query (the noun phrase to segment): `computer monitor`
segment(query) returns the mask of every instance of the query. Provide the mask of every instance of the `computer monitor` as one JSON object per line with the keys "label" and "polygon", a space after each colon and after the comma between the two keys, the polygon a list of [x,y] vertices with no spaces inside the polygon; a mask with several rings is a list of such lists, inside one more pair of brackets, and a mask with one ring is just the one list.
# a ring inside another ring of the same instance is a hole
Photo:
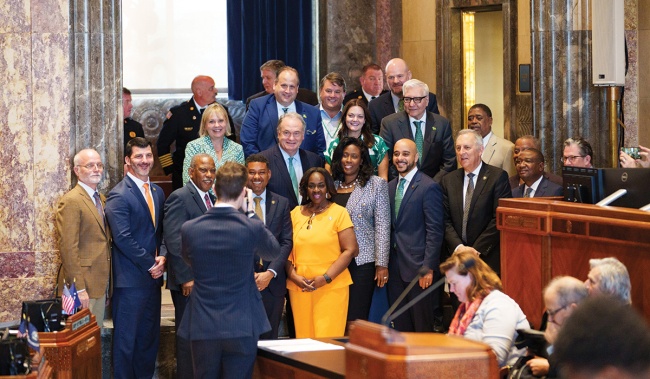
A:
{"label": "computer monitor", "polygon": [[609,168],[605,169],[600,169],[603,182],[603,190],[602,197],[608,196],[620,189],[624,189],[628,192],[608,205],[621,207],[636,208],[640,208],[650,203],[650,191],[647,189],[650,184],[650,169],[642,168]]}
{"label": "computer monitor", "polygon": [[602,199],[602,178],[601,173],[598,169],[590,168],[572,167],[564,166],[562,172],[564,193],[564,201],[589,204],[594,204]]}

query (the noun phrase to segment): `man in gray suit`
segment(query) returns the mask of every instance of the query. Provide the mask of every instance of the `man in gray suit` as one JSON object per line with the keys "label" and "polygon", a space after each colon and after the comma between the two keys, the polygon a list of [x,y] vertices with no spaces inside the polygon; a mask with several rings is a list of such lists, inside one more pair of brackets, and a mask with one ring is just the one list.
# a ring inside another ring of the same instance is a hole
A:
{"label": "man in gray suit", "polygon": [[[175,327],[178,331],[191,292],[194,284],[194,277],[190,266],[181,256],[181,226],[187,221],[199,217],[212,207],[215,199],[208,193],[214,182],[216,171],[214,160],[207,154],[197,154],[192,159],[189,171],[190,181],[183,187],[173,192],[164,204],[165,214],[163,222],[164,228],[163,234],[168,254],[168,272],[167,287],[170,291],[175,310]],[[176,345],[177,378],[189,378],[193,377],[189,342],[177,336]]]}
{"label": "man in gray suit", "polygon": [[468,128],[474,130],[480,134],[483,140],[483,145],[484,149],[482,157],[483,162],[502,169],[508,173],[508,177],[516,174],[516,170],[512,159],[514,147],[513,143],[494,134],[492,130],[492,113],[490,109],[487,105],[478,103],[472,106],[468,113]]}
{"label": "man in gray suit", "polygon": [[520,151],[516,161],[516,167],[518,175],[524,183],[512,190],[512,195],[514,198],[529,197],[539,197],[562,196],[563,188],[557,184],[550,181],[544,170],[544,156],[538,149],[531,148]]}

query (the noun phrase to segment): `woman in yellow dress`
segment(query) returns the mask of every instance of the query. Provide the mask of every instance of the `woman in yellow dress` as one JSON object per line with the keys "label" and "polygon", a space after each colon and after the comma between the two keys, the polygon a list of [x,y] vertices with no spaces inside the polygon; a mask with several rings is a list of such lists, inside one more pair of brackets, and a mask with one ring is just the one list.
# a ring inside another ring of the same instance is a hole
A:
{"label": "woman in yellow dress", "polygon": [[345,332],[351,276],[347,268],[352,259],[358,255],[358,247],[351,219],[346,209],[329,201],[337,192],[332,178],[324,168],[315,167],[306,171],[301,180],[299,188],[304,204],[297,207],[291,212],[293,227],[293,249],[286,267],[288,281],[287,282],[297,338],[316,338],[342,336]]}

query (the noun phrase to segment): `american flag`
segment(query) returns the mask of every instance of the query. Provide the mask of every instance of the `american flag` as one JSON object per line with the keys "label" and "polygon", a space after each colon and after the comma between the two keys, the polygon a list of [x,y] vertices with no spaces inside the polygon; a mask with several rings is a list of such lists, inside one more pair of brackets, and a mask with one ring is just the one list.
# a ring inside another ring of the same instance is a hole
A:
{"label": "american flag", "polygon": [[64,284],[62,296],[62,309],[66,314],[71,315],[72,315],[75,307],[75,302],[68,288],[67,284]]}

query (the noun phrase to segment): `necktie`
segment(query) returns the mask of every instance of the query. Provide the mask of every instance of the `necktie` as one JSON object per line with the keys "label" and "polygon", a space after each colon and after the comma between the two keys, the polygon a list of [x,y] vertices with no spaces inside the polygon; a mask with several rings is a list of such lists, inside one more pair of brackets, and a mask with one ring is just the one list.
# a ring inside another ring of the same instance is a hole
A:
{"label": "necktie", "polygon": [[283,107],[282,109],[285,115],[288,111],[290,109],[288,108],[287,108]]}
{"label": "necktie", "polygon": [[395,219],[399,215],[399,211],[401,206],[402,198],[403,200],[404,186],[406,182],[405,178],[400,178],[399,181],[395,196]]}
{"label": "necktie", "polygon": [[525,190],[524,197],[528,198],[531,197],[532,189],[533,188],[529,187]]}
{"label": "necktie", "polygon": [[401,111],[399,112],[404,111],[404,100],[402,99],[401,98],[398,102],[398,110]]}
{"label": "necktie", "polygon": [[376,96],[371,96],[371,100],[372,100],[376,99]]}
{"label": "necktie", "polygon": [[149,183],[144,183],[143,185],[145,192],[145,196],[149,209],[154,227],[155,225],[155,217],[153,199],[149,190]]}
{"label": "necktie", "polygon": [[254,208],[255,213],[262,222],[265,222],[263,212],[261,206],[261,202],[262,198],[258,196],[257,196],[253,199],[255,204],[255,210]]}
{"label": "necktie", "polygon": [[472,178],[476,175],[472,173],[467,174],[468,180],[468,185],[465,197],[462,224],[462,237],[463,243],[467,243],[467,224],[472,195],[474,190],[474,184]]}
{"label": "necktie", "polygon": [[103,208],[101,201],[100,196],[98,192],[95,192],[93,196],[95,204],[96,207],[99,215],[103,222],[104,227],[106,226],[105,224],[105,220]]}
{"label": "necktie", "polygon": [[293,157],[289,157],[288,160],[288,169],[292,184],[295,195],[296,195],[296,199],[299,199],[298,181],[293,163],[294,159]]}
{"label": "necktie", "polygon": [[206,108],[204,108],[199,108],[200,115],[201,113],[202,115],[205,109]]}
{"label": "necktie", "polygon": [[421,127],[423,121],[414,121],[415,129],[416,130],[415,135],[415,142],[417,149],[419,157],[419,161],[420,165],[422,163],[423,155],[423,135]]}
{"label": "necktie", "polygon": [[208,194],[206,193],[204,196],[205,203],[206,207],[208,210],[212,208],[212,203],[210,198]]}

